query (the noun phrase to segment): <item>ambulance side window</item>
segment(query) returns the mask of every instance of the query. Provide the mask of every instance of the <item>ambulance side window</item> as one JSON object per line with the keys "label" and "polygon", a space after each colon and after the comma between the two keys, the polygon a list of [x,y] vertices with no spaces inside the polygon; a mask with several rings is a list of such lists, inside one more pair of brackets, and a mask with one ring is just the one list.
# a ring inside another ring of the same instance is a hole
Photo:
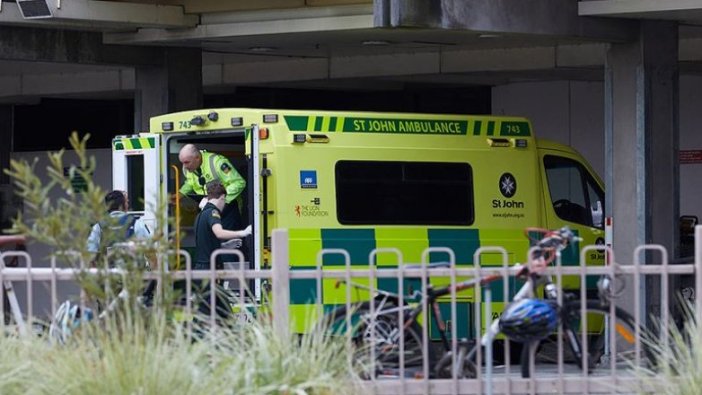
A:
{"label": "ambulance side window", "polygon": [[338,161],[335,168],[337,213],[338,221],[343,224],[356,225],[370,225],[377,224],[400,225],[470,225],[474,222],[472,168],[466,163],[400,162],[370,161]]}
{"label": "ambulance side window", "polygon": [[144,156],[142,155],[126,155],[127,169],[127,190],[130,206],[130,210],[135,211],[144,211],[144,205]]}
{"label": "ambulance side window", "polygon": [[556,215],[561,219],[587,226],[601,228],[603,227],[602,219],[604,215],[603,209],[604,203],[604,193],[584,167],[576,161],[562,157],[549,155],[544,157],[544,162],[551,200]]}

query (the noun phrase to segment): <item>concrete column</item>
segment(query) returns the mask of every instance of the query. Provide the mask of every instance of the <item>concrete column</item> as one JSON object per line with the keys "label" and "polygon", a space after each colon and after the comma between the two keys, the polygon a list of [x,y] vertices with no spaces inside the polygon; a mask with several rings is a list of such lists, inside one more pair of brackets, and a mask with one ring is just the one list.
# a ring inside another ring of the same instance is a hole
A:
{"label": "concrete column", "polygon": [[12,150],[12,135],[14,126],[13,111],[13,106],[9,105],[2,105],[0,108],[0,140],[6,143],[0,145],[0,184],[9,184],[10,181],[8,176],[4,173],[4,169],[9,168],[10,162],[10,157]]}
{"label": "concrete column", "polygon": [[[676,22],[656,21],[641,21],[639,39],[631,43],[612,44],[607,53],[605,75],[605,174],[607,193],[606,211],[612,215],[614,224],[613,245],[617,261],[625,265],[634,261],[633,250],[638,245],[648,243],[661,244],[668,250],[671,258],[677,255],[679,234],[678,227],[679,208],[678,119],[678,27]],[[638,307],[650,312],[658,311],[660,302],[659,279],[647,283],[642,294],[648,296],[648,301]],[[660,256],[641,257],[645,261],[660,263]]]}
{"label": "concrete column", "polygon": [[646,190],[648,202],[647,211],[651,221],[646,228],[649,235],[647,241],[663,245],[668,249],[671,258],[679,257],[679,162],[678,158],[679,148],[679,109],[678,30],[677,22],[643,21],[642,38],[644,50],[644,68],[649,71],[644,74],[646,94],[649,98],[646,102],[646,131],[647,149],[646,172],[648,180]]}
{"label": "concrete column", "polygon": [[203,104],[202,73],[202,56],[200,48],[167,48],[164,52],[163,66],[137,66],[135,72],[135,131],[147,131],[149,127],[149,119],[153,116],[170,112],[200,108]]}
{"label": "concrete column", "polygon": [[637,21],[624,19],[582,17],[578,16],[578,2],[559,0],[442,0],[438,1],[414,0],[374,0],[374,23],[376,27],[393,27],[462,29],[483,33],[515,33],[577,37],[618,42],[635,38],[637,27]]}
{"label": "concrete column", "polygon": [[642,144],[644,139],[639,117],[639,84],[642,74],[639,42],[623,44],[612,44],[606,56],[605,81],[605,164],[606,212],[613,217],[614,232],[613,239],[615,258],[620,263],[633,263],[632,252],[636,246],[646,242],[645,226],[640,226],[644,220],[643,211],[644,198],[643,193],[645,170]]}

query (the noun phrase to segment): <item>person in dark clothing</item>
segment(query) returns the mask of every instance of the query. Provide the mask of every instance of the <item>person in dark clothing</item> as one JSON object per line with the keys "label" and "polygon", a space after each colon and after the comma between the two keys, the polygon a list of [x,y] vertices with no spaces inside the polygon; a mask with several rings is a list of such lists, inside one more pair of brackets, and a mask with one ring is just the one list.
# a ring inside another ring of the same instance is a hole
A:
{"label": "person in dark clothing", "polygon": [[[251,226],[239,231],[224,229],[222,225],[222,213],[226,200],[226,188],[218,181],[212,181],[206,185],[207,202],[195,220],[195,256],[193,270],[211,270],[210,258],[213,252],[221,247],[223,241],[234,239],[243,239],[251,234]],[[197,284],[201,287],[199,311],[206,315],[210,314],[209,294],[210,284],[206,281],[198,281]],[[216,309],[219,316],[224,317],[229,316],[229,310],[226,304],[220,297],[216,297]],[[217,257],[216,268],[221,270],[222,264],[221,255]]]}

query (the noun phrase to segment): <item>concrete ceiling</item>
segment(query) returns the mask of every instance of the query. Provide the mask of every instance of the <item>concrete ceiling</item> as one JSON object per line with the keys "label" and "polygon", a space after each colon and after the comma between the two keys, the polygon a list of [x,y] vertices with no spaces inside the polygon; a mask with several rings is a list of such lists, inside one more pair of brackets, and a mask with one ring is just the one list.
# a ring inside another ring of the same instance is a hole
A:
{"label": "concrete ceiling", "polygon": [[[16,3],[4,2],[0,11],[0,26],[31,26],[46,29],[64,29],[98,32],[107,46],[167,47],[172,46],[198,47],[203,49],[204,81],[206,89],[215,89],[238,84],[276,84],[281,86],[328,87],[348,86],[369,88],[410,83],[448,84],[495,84],[511,81],[549,79],[599,79],[607,40],[536,32],[478,29],[378,28],[372,0],[261,0],[246,2],[232,2],[224,0],[144,0],[140,1],[46,0],[53,17],[45,19],[24,20]],[[26,61],[4,56],[0,62],[0,86],[7,97],[50,94],[78,95],[80,87],[93,88],[90,83],[72,87],[82,75],[113,83],[86,90],[88,96],[106,90],[129,90],[134,77],[132,68],[118,65],[80,64]],[[597,18],[670,19],[681,21],[681,61],[702,62],[702,0],[593,0],[578,2],[578,15]]]}
{"label": "concrete ceiling", "polygon": [[698,25],[702,25],[702,0],[581,0],[579,3],[579,15],[584,16],[609,17],[618,18],[670,20],[677,21],[688,24]]}

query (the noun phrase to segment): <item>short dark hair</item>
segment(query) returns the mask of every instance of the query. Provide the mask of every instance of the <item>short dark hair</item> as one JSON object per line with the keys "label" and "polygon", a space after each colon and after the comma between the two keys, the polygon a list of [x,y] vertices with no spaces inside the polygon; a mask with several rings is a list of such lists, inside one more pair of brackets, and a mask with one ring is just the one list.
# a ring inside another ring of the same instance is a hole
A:
{"label": "short dark hair", "polygon": [[125,192],[120,190],[114,190],[106,194],[104,201],[108,211],[109,212],[117,211],[125,205],[126,201]]}
{"label": "short dark hair", "polygon": [[207,196],[208,199],[213,199],[221,197],[222,195],[226,195],[226,190],[220,181],[217,180],[209,182],[206,186]]}

